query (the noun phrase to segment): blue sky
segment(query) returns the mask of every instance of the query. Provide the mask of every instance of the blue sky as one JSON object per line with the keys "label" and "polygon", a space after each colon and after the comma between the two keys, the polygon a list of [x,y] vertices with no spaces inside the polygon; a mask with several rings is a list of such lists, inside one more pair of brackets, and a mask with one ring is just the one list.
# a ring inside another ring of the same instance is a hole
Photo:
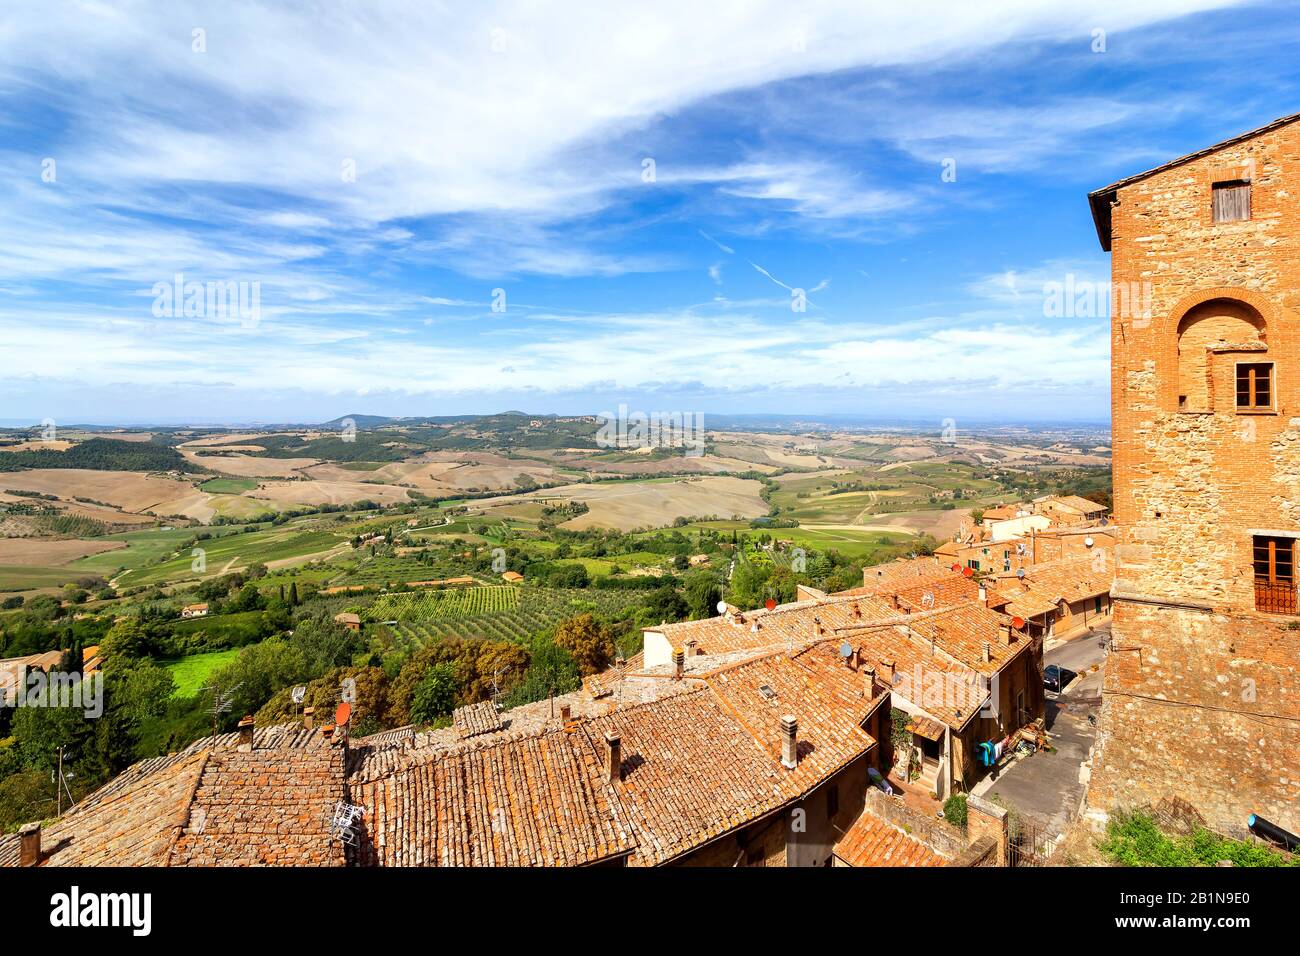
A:
{"label": "blue sky", "polygon": [[[0,419],[81,422],[316,422],[347,413],[414,415],[501,411],[593,413],[624,403],[646,410],[1026,420],[1107,418],[1109,411],[1109,335],[1104,315],[1047,315],[1048,284],[1104,282],[1110,269],[1088,218],[1087,191],[1300,109],[1300,7],[1201,1],[910,3],[882,12],[860,3],[397,3],[303,3],[15,2],[0,14]],[[243,284],[244,314],[166,306],[177,273],[187,282]]]}

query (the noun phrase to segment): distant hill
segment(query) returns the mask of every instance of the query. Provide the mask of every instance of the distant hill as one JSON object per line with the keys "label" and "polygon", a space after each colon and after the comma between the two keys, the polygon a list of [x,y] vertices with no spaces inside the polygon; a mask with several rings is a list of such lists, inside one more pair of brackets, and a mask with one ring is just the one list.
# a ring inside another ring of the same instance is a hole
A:
{"label": "distant hill", "polygon": [[163,471],[202,472],[206,470],[189,461],[173,448],[150,442],[132,442],[110,439],[97,438],[78,443],[65,451],[45,449],[0,453],[0,473],[39,468],[86,469],[114,471],[159,472]]}

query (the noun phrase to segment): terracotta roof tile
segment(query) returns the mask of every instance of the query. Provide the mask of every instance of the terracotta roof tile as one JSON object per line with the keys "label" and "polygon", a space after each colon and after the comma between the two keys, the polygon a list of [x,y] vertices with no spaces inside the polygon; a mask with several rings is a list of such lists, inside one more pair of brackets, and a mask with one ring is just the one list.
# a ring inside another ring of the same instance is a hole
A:
{"label": "terracotta roof tile", "polygon": [[864,811],[836,845],[833,851],[838,858],[854,867],[936,867],[948,865],[946,860],[920,841],[911,837],[898,827]]}
{"label": "terracotta roof tile", "polygon": [[451,750],[413,748],[380,750],[350,780],[352,798],[364,808],[355,860],[362,865],[407,866],[571,866],[592,863],[628,852],[635,846],[599,762],[584,739],[557,729],[533,734],[477,739]]}
{"label": "terracotta roof tile", "polygon": [[459,707],[453,711],[453,725],[460,737],[469,737],[502,729],[503,723],[494,701],[485,701]]}
{"label": "terracotta roof tile", "polygon": [[341,866],[345,862],[343,842],[329,833],[335,807],[345,796],[342,747],[299,751],[288,761],[282,751],[266,750],[247,752],[227,751],[210,754],[196,787],[185,826],[171,851],[168,866]]}

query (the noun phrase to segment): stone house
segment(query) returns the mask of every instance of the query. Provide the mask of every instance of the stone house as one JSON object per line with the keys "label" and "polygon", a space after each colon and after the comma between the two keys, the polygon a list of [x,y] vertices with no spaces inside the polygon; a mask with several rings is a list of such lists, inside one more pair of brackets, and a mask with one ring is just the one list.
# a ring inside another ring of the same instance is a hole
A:
{"label": "stone house", "polygon": [[1155,803],[1169,793],[1184,796],[1219,830],[1243,835],[1252,812],[1294,831],[1300,828],[1300,645],[1295,563],[1300,521],[1300,114],[1295,114],[1112,184],[1089,195],[1098,238],[1112,257],[1112,367],[1114,511],[1121,528],[1114,586],[1113,648],[1106,670],[1102,716],[1088,795],[1089,812],[1099,824],[1114,809]]}

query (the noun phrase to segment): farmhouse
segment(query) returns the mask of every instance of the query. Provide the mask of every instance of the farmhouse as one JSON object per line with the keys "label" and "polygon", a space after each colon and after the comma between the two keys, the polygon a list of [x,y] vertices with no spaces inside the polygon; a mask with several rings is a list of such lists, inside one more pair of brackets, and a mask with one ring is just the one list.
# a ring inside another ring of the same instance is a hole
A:
{"label": "farmhouse", "polygon": [[358,614],[350,612],[340,612],[334,616],[334,621],[342,625],[349,630],[357,631],[361,631],[361,619]]}
{"label": "farmhouse", "polygon": [[206,603],[198,603],[184,606],[181,613],[182,618],[193,618],[206,616],[209,612],[209,605]]}
{"label": "farmhouse", "polygon": [[525,578],[521,573],[513,571],[507,571],[501,574],[502,581],[513,584],[522,582]]}

